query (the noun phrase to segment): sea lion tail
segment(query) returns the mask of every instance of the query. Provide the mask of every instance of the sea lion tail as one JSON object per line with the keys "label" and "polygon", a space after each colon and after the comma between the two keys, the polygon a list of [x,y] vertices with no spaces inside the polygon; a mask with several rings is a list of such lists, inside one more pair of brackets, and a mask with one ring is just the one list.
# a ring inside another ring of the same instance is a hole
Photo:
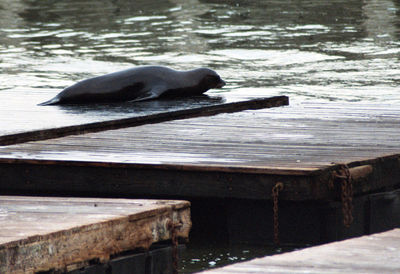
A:
{"label": "sea lion tail", "polygon": [[59,103],[60,101],[61,100],[57,97],[55,97],[47,101],[43,102],[37,105],[40,106],[55,105]]}

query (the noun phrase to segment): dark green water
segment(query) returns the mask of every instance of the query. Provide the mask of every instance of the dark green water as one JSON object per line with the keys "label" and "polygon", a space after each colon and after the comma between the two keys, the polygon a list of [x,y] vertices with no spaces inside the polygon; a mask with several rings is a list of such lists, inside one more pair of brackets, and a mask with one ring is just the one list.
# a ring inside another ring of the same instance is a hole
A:
{"label": "dark green water", "polygon": [[198,272],[203,270],[216,268],[235,263],[246,261],[254,258],[267,256],[295,250],[295,247],[276,248],[270,247],[242,245],[226,245],[222,244],[192,243],[194,244],[189,244],[186,250],[180,259],[180,273],[191,273]]}

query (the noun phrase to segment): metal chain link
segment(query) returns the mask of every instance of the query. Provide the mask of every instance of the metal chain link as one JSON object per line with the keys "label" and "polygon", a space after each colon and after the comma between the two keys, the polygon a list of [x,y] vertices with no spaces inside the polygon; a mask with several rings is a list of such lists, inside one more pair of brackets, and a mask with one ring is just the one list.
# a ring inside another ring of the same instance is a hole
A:
{"label": "metal chain link", "polygon": [[279,220],[278,203],[279,191],[282,191],[284,186],[283,183],[279,182],[272,188],[273,208],[273,216],[274,236],[274,243],[275,245],[279,245],[280,244],[279,237]]}
{"label": "metal chain link", "polygon": [[353,210],[353,188],[351,176],[349,169],[347,165],[342,165],[340,170],[337,171],[335,175],[336,178],[340,179],[341,185],[341,193],[342,207],[343,219],[343,223],[345,227],[350,227],[354,219],[352,214]]}

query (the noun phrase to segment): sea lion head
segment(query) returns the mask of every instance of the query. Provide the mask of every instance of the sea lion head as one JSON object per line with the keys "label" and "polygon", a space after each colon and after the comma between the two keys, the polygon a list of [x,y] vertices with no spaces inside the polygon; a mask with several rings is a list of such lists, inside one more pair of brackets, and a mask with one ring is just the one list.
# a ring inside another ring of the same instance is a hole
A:
{"label": "sea lion head", "polygon": [[206,68],[201,68],[197,70],[197,72],[200,76],[200,81],[199,85],[208,90],[208,89],[217,88],[222,88],[226,84],[216,72],[210,69]]}
{"label": "sea lion head", "polygon": [[225,85],[225,81],[221,79],[221,77],[214,71],[210,69],[206,68],[200,68],[192,70],[185,72],[186,76],[185,78],[187,82],[186,83],[189,88],[185,88],[184,96],[191,95],[198,95],[202,94],[210,89],[215,88],[221,88]]}

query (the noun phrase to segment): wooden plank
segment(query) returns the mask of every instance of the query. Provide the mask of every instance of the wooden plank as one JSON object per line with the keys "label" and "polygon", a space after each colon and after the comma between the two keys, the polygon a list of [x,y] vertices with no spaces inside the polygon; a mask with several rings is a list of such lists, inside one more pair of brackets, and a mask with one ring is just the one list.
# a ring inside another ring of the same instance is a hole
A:
{"label": "wooden plank", "polygon": [[[76,160],[115,163],[194,165],[236,167],[289,169],[316,168],[331,166],[332,162],[345,163],[399,153],[400,141],[396,137],[400,132],[396,118],[386,117],[386,113],[397,110],[389,109],[376,117],[360,121],[358,117],[339,120],[333,120],[335,116],[333,107],[329,105],[324,109],[317,105],[305,106],[303,111],[314,118],[303,118],[296,108],[287,107],[281,110],[255,111],[176,121],[85,135],[33,143],[1,149],[1,158],[12,158],[60,160]],[[349,106],[348,115],[357,115],[359,108]]]}
{"label": "wooden plank", "polygon": [[220,113],[229,113],[252,109],[258,109],[276,107],[290,104],[287,96],[275,96],[277,97],[265,98],[259,98],[245,101],[219,104],[215,105],[165,112],[142,116],[137,116],[126,118],[97,122],[48,129],[44,129],[18,133],[1,135],[0,138],[0,145],[7,145],[21,143],[36,140],[42,140],[76,134],[80,134],[127,127],[132,127],[147,124],[159,123],[172,120],[192,118],[192,117],[211,116]]}
{"label": "wooden plank", "polygon": [[400,128],[397,119],[400,115],[399,109],[385,106],[356,104],[317,104],[305,103],[300,106],[293,106],[264,110],[256,110],[147,125],[16,145],[0,147],[0,173],[4,181],[0,186],[1,191],[9,193],[48,191],[63,193],[93,195],[93,189],[105,195],[180,195],[190,197],[226,197],[258,199],[269,199],[272,187],[279,181],[286,185],[280,198],[291,200],[337,199],[341,190],[330,186],[332,171],[346,164],[351,168],[370,165],[369,172],[362,172],[354,186],[355,195],[398,184],[396,177],[400,177],[399,148]]}
{"label": "wooden plank", "polygon": [[[231,93],[223,93],[213,90],[207,92],[207,95],[184,98],[178,98],[171,100],[153,100],[138,102],[125,102],[76,105],[44,106],[36,105],[55,96],[58,92],[55,90],[51,91],[46,89],[38,92],[31,90],[28,91],[18,90],[19,97],[14,95],[16,91],[2,89],[0,95],[0,100],[3,104],[0,103],[0,135],[4,135],[20,133],[37,130],[71,126],[82,124],[149,115],[159,113],[207,106],[219,104],[227,102],[237,102],[245,100],[251,97],[244,98]],[[252,95],[252,98],[261,97]]]}
{"label": "wooden plank", "polygon": [[85,165],[79,166],[64,165],[60,163],[59,165],[23,164],[0,164],[0,175],[2,179],[0,183],[0,192],[5,193],[17,193],[36,194],[47,193],[79,196],[108,195],[127,197],[146,197],[160,194],[164,197],[231,197],[255,199],[269,199],[271,194],[271,188],[278,181],[289,182],[286,188],[287,194],[287,199],[303,200],[317,198],[323,195],[315,195],[310,187],[309,177],[303,176],[284,176],[227,172],[219,172],[167,169],[155,169],[151,166],[146,168],[131,167],[117,168],[110,166],[89,166]]}
{"label": "wooden plank", "polygon": [[398,188],[397,190],[388,192],[370,194],[369,199],[369,204],[368,208],[369,212],[370,229],[373,233],[385,231],[391,228],[396,227],[400,227],[400,189]]}
{"label": "wooden plank", "polygon": [[262,273],[400,273],[400,229],[395,229],[387,232],[362,237],[309,248],[280,255],[276,255],[253,260],[224,267],[204,272],[209,274]]}
{"label": "wooden plank", "polygon": [[31,273],[53,269],[63,270],[72,265],[95,259],[102,261],[108,260],[111,255],[129,250],[141,249],[148,249],[152,243],[172,238],[166,223],[170,221],[183,224],[177,231],[179,237],[187,239],[191,225],[188,201],[108,199],[67,198],[0,196],[0,224],[2,228],[0,232],[0,273]]}

